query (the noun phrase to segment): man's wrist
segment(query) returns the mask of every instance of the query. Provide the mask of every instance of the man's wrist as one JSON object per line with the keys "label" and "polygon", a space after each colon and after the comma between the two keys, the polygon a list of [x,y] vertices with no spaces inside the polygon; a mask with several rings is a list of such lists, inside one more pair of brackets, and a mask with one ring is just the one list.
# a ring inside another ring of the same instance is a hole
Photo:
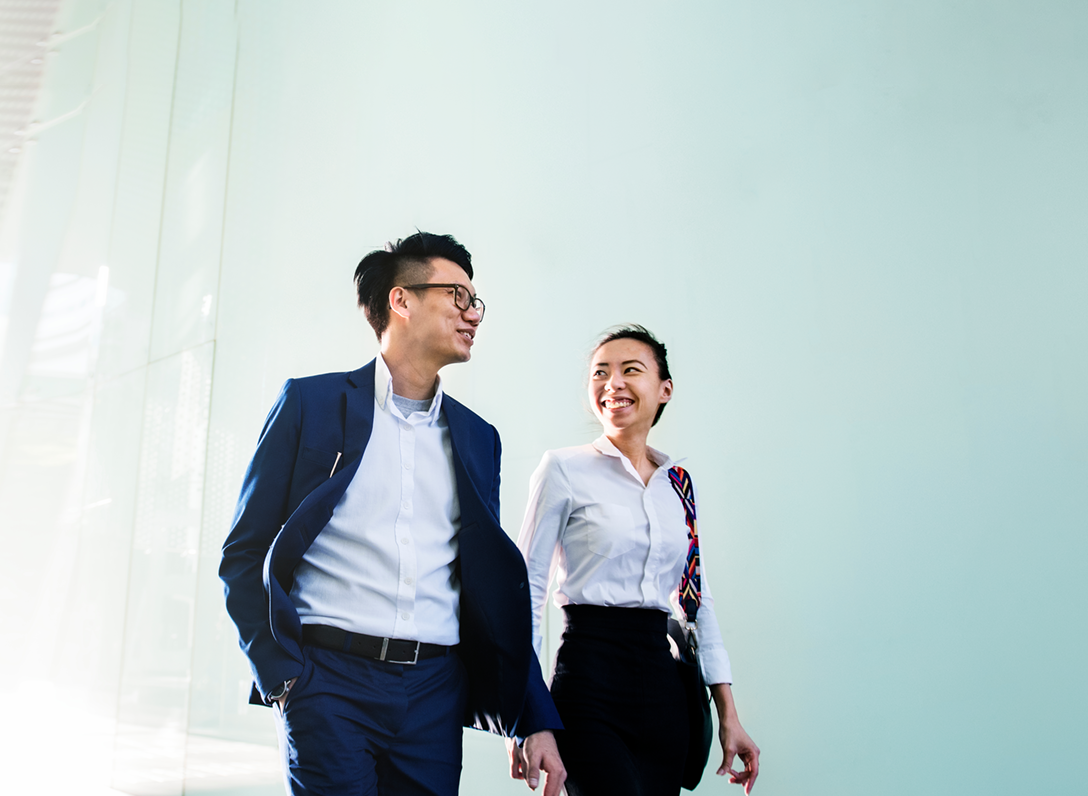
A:
{"label": "man's wrist", "polygon": [[268,701],[271,702],[281,699],[286,696],[290,688],[291,680],[286,680],[275,689],[269,692],[267,696]]}

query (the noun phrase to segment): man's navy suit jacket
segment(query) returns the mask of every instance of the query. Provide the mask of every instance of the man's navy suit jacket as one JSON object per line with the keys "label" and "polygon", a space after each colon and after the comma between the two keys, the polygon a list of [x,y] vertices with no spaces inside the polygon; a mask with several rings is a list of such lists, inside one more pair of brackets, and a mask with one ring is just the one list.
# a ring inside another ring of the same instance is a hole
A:
{"label": "man's navy suit jacket", "polygon": [[[249,660],[256,680],[250,702],[261,705],[269,692],[303,671],[302,625],[290,597],[296,566],[330,517],[357,470],[370,437],[374,413],[375,361],[358,370],[287,380],[269,414],[243,484],[232,528],[224,545],[220,574],[225,586],[227,610],[239,630],[240,644]],[[460,655],[468,673],[469,693],[465,725],[523,738],[541,729],[562,728],[532,647],[528,579],[522,555],[499,525],[500,440],[496,429],[446,394],[441,409],[448,423],[461,517],[457,571],[460,583]]]}

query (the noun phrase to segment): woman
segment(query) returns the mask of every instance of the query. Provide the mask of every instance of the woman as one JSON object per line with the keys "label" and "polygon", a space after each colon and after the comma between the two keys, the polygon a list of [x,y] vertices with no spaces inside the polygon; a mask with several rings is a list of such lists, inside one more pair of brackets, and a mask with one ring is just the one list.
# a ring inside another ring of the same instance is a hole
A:
{"label": "woman", "polygon": [[[620,327],[603,338],[592,355],[589,378],[589,401],[605,433],[590,445],[548,451],[532,477],[529,502],[518,543],[527,562],[533,611],[534,643],[539,654],[542,645],[541,620],[552,576],[557,575],[556,604],[564,609],[566,624],[550,690],[567,729],[557,734],[570,796],[678,794],[688,740],[685,696],[666,637],[667,618],[678,603],[678,588],[689,548],[684,507],[669,480],[670,457],[646,445],[648,436],[674,392],[664,346],[643,326]],[[715,617],[713,599],[704,574],[698,618],[699,662],[718,710],[723,761],[717,772],[750,791],[757,777],[759,751],[739,722],[730,690],[730,664]],[[524,761],[516,747],[511,747],[512,776],[522,778]],[[734,755],[744,762],[743,770],[732,769]]]}

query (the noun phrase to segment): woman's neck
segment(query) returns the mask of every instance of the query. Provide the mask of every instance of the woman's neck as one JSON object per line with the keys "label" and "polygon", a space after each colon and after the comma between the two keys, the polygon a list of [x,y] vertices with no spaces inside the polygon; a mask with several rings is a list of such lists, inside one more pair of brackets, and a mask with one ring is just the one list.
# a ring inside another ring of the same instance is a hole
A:
{"label": "woman's neck", "polygon": [[606,433],[606,436],[610,441],[630,462],[645,485],[659,465],[649,456],[646,433],[624,434],[622,430],[612,433]]}

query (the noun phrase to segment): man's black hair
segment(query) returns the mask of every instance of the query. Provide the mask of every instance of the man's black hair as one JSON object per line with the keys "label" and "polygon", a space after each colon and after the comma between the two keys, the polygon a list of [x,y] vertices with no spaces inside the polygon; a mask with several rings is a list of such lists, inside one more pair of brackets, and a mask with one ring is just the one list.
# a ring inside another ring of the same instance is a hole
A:
{"label": "man's black hair", "polygon": [[473,274],[470,252],[450,235],[439,235],[418,231],[417,233],[369,253],[360,262],[355,271],[354,280],[358,295],[358,305],[364,309],[368,321],[380,340],[389,323],[389,293],[396,285],[425,283],[433,270],[431,258],[444,258],[459,265],[471,281]]}
{"label": "man's black hair", "polygon": [[[649,347],[656,361],[659,377],[662,381],[671,379],[667,359],[667,351],[665,345],[658,340],[646,327],[635,324],[616,327],[605,334],[598,342],[593,350],[594,354],[603,344],[622,339],[631,339],[643,343]],[[652,425],[656,425],[665,408],[666,403],[662,402],[659,406]]]}

